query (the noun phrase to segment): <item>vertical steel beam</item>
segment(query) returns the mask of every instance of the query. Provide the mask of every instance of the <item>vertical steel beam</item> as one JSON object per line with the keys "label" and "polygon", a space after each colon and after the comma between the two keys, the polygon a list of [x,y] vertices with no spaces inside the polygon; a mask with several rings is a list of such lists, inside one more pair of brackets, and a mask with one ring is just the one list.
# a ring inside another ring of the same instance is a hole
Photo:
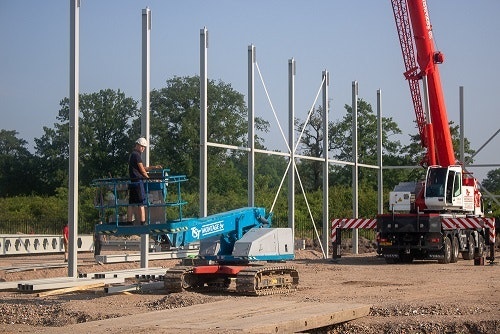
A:
{"label": "vertical steel beam", "polygon": [[[150,43],[151,21],[151,10],[147,7],[142,10],[142,92],[141,135],[149,141],[150,137]],[[145,151],[145,165],[150,166],[150,145],[148,145]]]}
{"label": "vertical steel beam", "polygon": [[[357,131],[358,127],[357,116],[358,82],[353,80],[352,85],[352,157],[354,164],[352,171],[352,192],[353,200],[352,198],[353,210],[353,218],[358,218],[358,172],[359,168],[358,163],[358,138]],[[352,238],[352,245],[354,254],[358,254],[358,229],[353,229]]]}
{"label": "vertical steel beam", "polygon": [[328,257],[329,250],[330,229],[329,216],[329,141],[329,123],[328,112],[329,114],[328,101],[329,75],[328,71],[324,70],[322,74],[322,87],[323,120],[323,156],[324,160],[323,167],[323,226],[322,233],[323,235],[322,240],[324,253],[325,257]]}
{"label": "vertical steel beam", "polygon": [[207,136],[207,59],[208,37],[208,32],[206,27],[200,30],[200,183],[199,187],[200,195],[199,217],[207,217]]}
{"label": "vertical steel beam", "polygon": [[79,131],[79,16],[80,0],[70,0],[70,102],[69,123],[70,127],[69,142],[69,181],[68,204],[69,245],[68,254],[68,276],[77,278],[77,249],[76,245],[78,229],[78,185],[79,181],[78,172],[79,152],[78,147],[79,139],[78,135]]}
{"label": "vertical steel beam", "polygon": [[254,91],[255,63],[256,59],[255,46],[250,44],[248,47],[248,146],[250,150],[248,154],[248,207],[254,207],[255,205],[255,141],[254,100]]}
{"label": "vertical steel beam", "polygon": [[464,125],[464,87],[460,85],[459,90],[459,101],[460,123],[460,161],[463,167],[464,165],[465,167],[465,147],[464,140],[465,136]]}
{"label": "vertical steel beam", "polygon": [[[141,126],[141,132],[142,136],[148,139],[148,143],[150,143],[150,43],[151,21],[151,10],[147,7],[142,10],[142,103]],[[141,268],[148,268],[149,242],[149,234],[141,234],[141,253],[140,262]],[[145,155],[145,165],[150,166],[150,145],[148,145],[144,153]]]}
{"label": "vertical steel beam", "polygon": [[383,139],[382,132],[383,134],[382,103],[382,93],[381,89],[377,89],[377,117],[378,121],[377,134],[377,159],[378,171],[377,175],[378,179],[378,213],[381,214],[383,213],[383,168],[382,170],[383,164]]}
{"label": "vertical steel beam", "polygon": [[288,173],[288,226],[293,230],[293,237],[295,234],[295,221],[294,217],[295,199],[295,146],[294,123],[294,115],[295,111],[294,98],[295,82],[296,68],[295,60],[293,58],[289,60],[288,64],[289,84],[289,136],[290,158],[290,167]]}

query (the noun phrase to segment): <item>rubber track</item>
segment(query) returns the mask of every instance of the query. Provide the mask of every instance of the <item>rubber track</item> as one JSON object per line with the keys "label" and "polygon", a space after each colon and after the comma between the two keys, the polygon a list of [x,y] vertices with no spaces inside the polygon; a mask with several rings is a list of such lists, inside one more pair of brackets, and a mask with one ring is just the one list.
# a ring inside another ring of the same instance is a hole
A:
{"label": "rubber track", "polygon": [[[297,270],[293,266],[281,265],[277,265],[271,266],[266,265],[262,266],[249,267],[239,272],[236,277],[236,292],[243,295],[256,296],[282,294],[292,292],[297,289],[299,278]],[[198,291],[225,291],[226,289],[219,287],[198,286],[195,281],[197,277],[191,277],[191,283],[189,277],[193,270],[193,266],[176,266],[167,270],[164,279],[164,286],[167,292],[171,293],[176,292],[181,292],[186,289],[190,289]],[[276,285],[264,286],[255,285],[255,282],[260,282],[267,279],[274,281],[278,279],[286,284],[277,283]],[[183,281],[187,278],[188,282]]]}
{"label": "rubber track", "polygon": [[[274,266],[266,266],[250,267],[239,272],[237,276],[236,287],[237,293],[256,296],[279,294],[292,292],[296,290],[299,278],[297,270],[293,266],[281,265],[276,265]],[[260,286],[255,282],[261,282],[260,278],[264,279],[268,278],[273,279],[278,278],[285,281],[285,285],[280,284],[268,286]]]}
{"label": "rubber track", "polygon": [[185,274],[191,273],[194,267],[191,266],[177,266],[167,269],[164,279],[164,286],[167,292],[182,292],[183,290],[184,278]]}

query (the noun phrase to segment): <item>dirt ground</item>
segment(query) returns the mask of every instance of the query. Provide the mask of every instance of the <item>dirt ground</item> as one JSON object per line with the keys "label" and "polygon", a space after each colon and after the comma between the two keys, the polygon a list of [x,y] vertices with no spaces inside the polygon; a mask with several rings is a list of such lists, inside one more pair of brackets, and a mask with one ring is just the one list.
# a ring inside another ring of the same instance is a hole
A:
{"label": "dirt ground", "polygon": [[[317,329],[314,333],[500,333],[500,266],[496,264],[474,265],[473,261],[460,260],[453,264],[440,264],[431,261],[389,265],[374,252],[373,244],[364,242],[360,248],[360,254],[350,254],[347,245],[340,260],[323,259],[319,251],[310,249],[297,251],[293,263],[299,271],[300,279],[298,292],[275,296],[277,305],[283,300],[292,300],[308,302],[358,303],[372,305],[370,315],[345,323]],[[165,309],[184,307],[196,304],[227,300],[232,303],[237,303],[239,298],[249,298],[229,293],[198,293],[192,292],[168,293],[162,289],[129,293],[105,294],[102,288],[39,298],[33,293],[23,293],[15,291],[0,291],[0,333],[35,333],[41,329],[116,317]],[[37,256],[33,255],[25,257],[0,257],[0,281],[13,281],[23,279],[67,276],[67,268],[60,268],[14,272],[5,268],[15,265],[24,265],[45,262],[61,262],[61,255],[51,255]],[[78,271],[84,273],[139,268],[139,262],[98,265],[93,258],[93,253],[78,254]],[[149,267],[170,267],[178,264],[179,260],[159,260],[149,262]]]}

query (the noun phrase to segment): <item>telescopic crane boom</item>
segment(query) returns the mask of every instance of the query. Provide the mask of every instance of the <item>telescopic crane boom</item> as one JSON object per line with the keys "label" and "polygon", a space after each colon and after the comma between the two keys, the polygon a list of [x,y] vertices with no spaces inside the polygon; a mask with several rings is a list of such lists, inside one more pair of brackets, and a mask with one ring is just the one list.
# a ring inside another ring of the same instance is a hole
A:
{"label": "telescopic crane boom", "polygon": [[[444,167],[456,164],[449,126],[444,98],[438,67],[444,60],[444,55],[440,52],[435,50],[434,45],[433,34],[426,2],[425,0],[392,0],[393,10],[406,69],[404,74],[409,83],[422,145],[428,150],[422,165],[440,165]],[[422,99],[419,81],[423,80],[424,99]]]}

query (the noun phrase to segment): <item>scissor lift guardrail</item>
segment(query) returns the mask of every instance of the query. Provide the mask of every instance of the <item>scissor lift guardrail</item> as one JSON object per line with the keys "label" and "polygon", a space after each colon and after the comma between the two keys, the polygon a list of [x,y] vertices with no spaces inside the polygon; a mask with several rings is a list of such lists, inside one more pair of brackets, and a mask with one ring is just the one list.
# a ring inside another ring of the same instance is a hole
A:
{"label": "scissor lift guardrail", "polygon": [[[183,221],[183,206],[188,203],[182,199],[181,192],[181,183],[187,181],[186,175],[168,175],[169,169],[167,169],[149,171],[150,178],[138,181],[133,181],[128,178],[106,178],[94,180],[91,185],[97,189],[97,193],[95,206],[99,211],[100,218],[103,223],[96,226],[96,231],[99,233],[113,235],[134,235],[149,234],[158,235],[182,232],[179,222]],[[132,225],[127,219],[127,209],[131,206],[136,206],[136,204],[129,204],[129,188],[139,182],[143,183],[147,199],[145,204],[146,216],[146,225]],[[175,214],[178,218],[174,220],[167,220],[167,209],[173,209]]]}

